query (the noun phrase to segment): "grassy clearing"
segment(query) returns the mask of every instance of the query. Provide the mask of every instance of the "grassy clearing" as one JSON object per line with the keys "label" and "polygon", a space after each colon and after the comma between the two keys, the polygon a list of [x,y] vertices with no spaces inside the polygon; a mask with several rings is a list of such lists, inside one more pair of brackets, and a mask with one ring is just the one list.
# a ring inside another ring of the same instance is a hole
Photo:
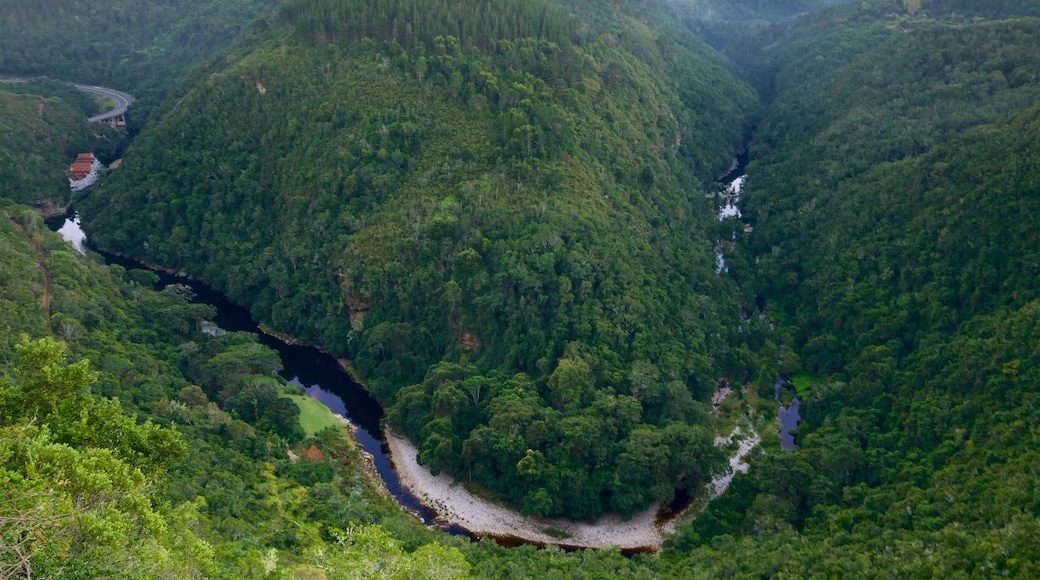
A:
{"label": "grassy clearing", "polygon": [[118,108],[119,104],[114,98],[92,93],[94,100],[97,104],[99,113],[110,111]]}
{"label": "grassy clearing", "polygon": [[330,426],[341,426],[342,424],[338,418],[334,416],[330,410],[323,404],[319,401],[310,397],[301,395],[285,395],[296,403],[301,412],[299,421],[302,427],[307,435],[312,435]]}
{"label": "grassy clearing", "polygon": [[808,393],[809,388],[815,380],[815,376],[807,372],[801,371],[790,377],[789,380],[798,396],[804,398]]}

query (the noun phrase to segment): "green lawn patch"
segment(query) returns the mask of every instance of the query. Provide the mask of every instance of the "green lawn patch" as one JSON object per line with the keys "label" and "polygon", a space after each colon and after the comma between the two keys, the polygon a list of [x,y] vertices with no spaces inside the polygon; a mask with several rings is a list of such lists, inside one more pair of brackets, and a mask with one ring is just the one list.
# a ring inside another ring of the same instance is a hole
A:
{"label": "green lawn patch", "polygon": [[324,404],[317,400],[308,396],[298,395],[284,395],[296,403],[301,412],[299,420],[302,427],[307,435],[312,435],[330,426],[341,426],[342,424]]}
{"label": "green lawn patch", "polygon": [[800,398],[804,398],[808,393],[809,388],[815,380],[815,376],[805,371],[800,371],[789,378],[789,381]]}

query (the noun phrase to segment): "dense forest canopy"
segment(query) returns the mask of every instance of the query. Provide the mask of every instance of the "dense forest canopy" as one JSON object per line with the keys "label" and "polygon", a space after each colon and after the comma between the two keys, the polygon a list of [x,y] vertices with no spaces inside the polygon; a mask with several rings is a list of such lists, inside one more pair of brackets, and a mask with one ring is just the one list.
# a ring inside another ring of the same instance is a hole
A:
{"label": "dense forest canopy", "polygon": [[454,37],[463,49],[485,50],[496,41],[529,38],[541,38],[557,44],[568,44],[577,39],[578,22],[563,8],[544,2],[528,2],[520,0],[486,0],[478,2],[400,0],[365,3],[346,0],[315,2],[311,0],[294,0],[280,4],[279,15],[294,28],[300,37],[311,43],[317,44],[349,42],[356,43],[365,38],[376,41],[394,41],[410,50],[421,44],[428,50],[434,50],[435,37]]}
{"label": "dense forest canopy", "polygon": [[[2,92],[0,211],[0,492],[17,518],[0,521],[0,551],[32,558],[0,558],[0,575],[30,565],[37,575],[257,577],[267,574],[319,578],[381,570],[404,577],[536,577],[1039,576],[1040,503],[1035,496],[1040,444],[1040,257],[1033,223],[1040,185],[1040,12],[1032,0],[869,0],[821,9],[818,2],[588,2],[288,0],[258,22],[259,3],[212,2],[230,36],[251,35],[190,71],[133,144],[122,166],[81,207],[88,231],[103,245],[207,280],[277,329],[349,358],[388,411],[387,423],[416,441],[420,461],[527,513],[591,519],[607,510],[625,514],[686,491],[726,469],[708,403],[719,382],[749,387],[721,405],[764,417],[763,443],[726,493],[677,530],[659,556],[501,547],[425,530],[374,491],[346,431],[305,432],[274,353],[246,332],[209,336],[198,331],[214,312],[176,285],[153,291],[154,275],[81,258],[22,204],[46,198],[71,144],[84,137],[83,103]],[[790,374],[802,403],[795,451],[779,452],[772,424],[775,373]],[[745,144],[749,155],[741,216],[717,220],[706,194]],[[39,72],[71,71],[78,54],[21,32],[0,36],[0,59],[26,58],[11,42],[38,48]],[[75,30],[53,14],[103,10],[69,2],[53,13],[10,2],[6,21]],[[323,460],[293,463],[285,451],[312,445]],[[178,68],[225,45],[198,41]],[[727,266],[715,274],[717,247]]]}
{"label": "dense forest canopy", "polygon": [[[0,197],[0,489],[4,511],[0,523],[0,573],[6,577],[236,578],[279,577],[338,577],[361,570],[389,569],[406,578],[465,578],[471,561],[487,570],[510,566],[504,554],[464,539],[428,531],[379,492],[362,467],[364,459],[345,426],[304,435],[284,380],[271,373],[282,366],[276,354],[247,333],[205,334],[199,323],[214,317],[214,307],[194,302],[189,287],[176,284],[153,290],[154,273],[103,264],[92,256],[81,256],[30,209]],[[620,554],[608,552],[601,558],[604,570],[628,567]],[[311,458],[293,462],[285,450],[308,451]],[[546,568],[548,559],[529,553],[529,565]]]}
{"label": "dense forest canopy", "polygon": [[[693,489],[723,465],[706,425],[705,402],[727,367],[728,335],[740,312],[731,283],[713,273],[714,219],[702,187],[725,169],[740,144],[754,97],[724,69],[621,14],[614,47],[604,37],[571,35],[579,24],[550,4],[476,1],[457,11],[418,11],[413,2],[292,2],[282,12],[293,28],[206,64],[150,130],[142,134],[110,189],[88,202],[88,224],[103,245],[202,276],[284,331],[352,359],[376,395],[390,407],[390,424],[416,440],[430,469],[467,475],[529,513],[594,518],[607,509],[630,513],[657,500],[669,501],[676,486]],[[652,471],[633,467],[652,451],[663,459]],[[476,25],[491,17],[500,19],[501,38]],[[666,82],[651,65],[675,72]]]}
{"label": "dense forest canopy", "polygon": [[[761,278],[761,291],[769,300],[771,315],[812,338],[801,344],[802,363],[820,374],[804,392],[798,449],[791,454],[763,456],[747,478],[738,478],[729,494],[679,536],[675,547],[700,545],[723,575],[785,570],[796,575],[827,568],[868,575],[878,568],[941,576],[984,569],[1015,577],[1036,574],[1037,504],[1029,491],[1035,486],[1038,357],[1035,234],[1020,216],[1032,213],[1039,178],[1036,160],[1040,110],[1035,106],[1007,120],[974,128],[923,155],[880,165],[834,190],[817,191],[828,198],[829,217],[791,235],[811,235],[820,256],[788,272],[805,277],[802,300],[789,302],[774,290],[775,277]],[[822,316],[827,334],[813,337],[806,322]],[[785,553],[785,566],[762,568],[764,557]]]}
{"label": "dense forest canopy", "polygon": [[[896,336],[867,338],[880,323],[912,347],[908,337],[923,329],[950,331],[971,315],[997,307],[1013,296],[1017,306],[1028,300],[1031,278],[1015,281],[997,276],[987,268],[967,268],[972,245],[996,246],[996,241],[978,239],[986,230],[973,231],[974,243],[957,237],[958,251],[948,256],[925,250],[923,238],[898,244],[892,237],[910,234],[895,219],[863,212],[864,207],[886,212],[904,202],[915,203],[915,211],[901,212],[907,218],[942,215],[944,232],[957,223],[946,204],[929,205],[919,192],[947,170],[939,168],[912,183],[903,183],[898,192],[877,183],[889,170],[889,164],[922,155],[971,128],[1003,119],[1011,112],[1022,111],[1040,99],[1040,20],[1019,20],[930,27],[897,34],[828,75],[780,92],[752,142],[754,161],[749,169],[747,210],[756,224],[751,251],[764,256],[757,269],[770,288],[767,294],[799,314],[789,328],[802,332],[805,342],[835,340],[846,345],[886,342]],[[892,318],[877,310],[865,324],[853,324],[875,308],[875,300],[885,288],[886,302],[902,300],[904,314]],[[852,216],[870,222],[886,241],[875,249],[865,250],[864,232],[854,233]],[[852,296],[858,291],[839,281],[871,277],[865,296]],[[868,251],[869,261],[850,256],[836,261],[834,251]],[[832,373],[844,366],[841,359],[811,364]],[[978,220],[989,203],[966,210]],[[1016,237],[998,245],[1005,246],[1026,240]],[[958,164],[947,163],[951,171],[959,171]],[[931,227],[920,234],[935,235]],[[917,294],[920,302],[906,302]]]}
{"label": "dense forest canopy", "polygon": [[202,59],[225,47],[253,26],[254,21],[272,8],[273,0],[109,0],[94,2],[71,0],[8,0],[0,4],[0,73],[26,77],[45,76],[66,81],[102,85],[132,93],[138,100],[130,121],[141,123],[181,76]]}
{"label": "dense forest canopy", "polygon": [[[79,153],[92,151],[102,158],[110,157],[119,141],[120,133],[106,126],[87,123],[85,111],[54,95],[51,86],[24,86],[20,83],[0,83],[0,196],[20,203],[38,205],[45,213],[67,205],[71,197],[67,175],[68,165]],[[79,101],[80,107],[89,106],[89,102]],[[16,89],[27,94],[19,94],[6,89]]]}
{"label": "dense forest canopy", "polygon": [[[1029,225],[1037,189],[1038,20],[994,17],[1030,15],[1032,3],[996,2],[974,8],[945,2],[870,2],[825,12],[745,38],[733,51],[770,103],[750,143],[745,215],[753,227],[744,255],[728,256],[732,263],[755,264],[744,270],[800,354],[801,365],[816,376],[804,389],[798,451],[764,458],[727,498],[689,528],[683,542],[710,544],[724,574],[753,573],[759,555],[782,549],[797,563],[771,569],[796,573],[844,562],[846,574],[895,567],[926,575],[988,573],[1030,577],[1038,559],[1029,539],[1037,530],[1037,505],[1024,490],[1033,488],[1036,436],[1036,338],[1036,234]],[[759,540],[722,541],[757,533]]]}

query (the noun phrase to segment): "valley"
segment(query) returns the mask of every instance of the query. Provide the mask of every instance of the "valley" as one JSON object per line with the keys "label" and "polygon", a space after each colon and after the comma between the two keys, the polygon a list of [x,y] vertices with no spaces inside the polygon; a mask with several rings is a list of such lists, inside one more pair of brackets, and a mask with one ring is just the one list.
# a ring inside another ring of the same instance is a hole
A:
{"label": "valley", "polygon": [[[73,250],[40,218],[72,203],[62,170],[82,150],[113,158],[120,138],[86,121],[99,112],[57,83],[0,91],[0,236],[0,484],[14,517],[0,521],[0,575],[235,577],[457,577],[1036,576],[1040,510],[1031,490],[1037,485],[1038,394],[1036,213],[1040,14],[1032,2],[750,0],[673,2],[334,0],[191,0],[195,12],[148,0],[132,25],[118,2],[101,8],[48,0],[79,20],[65,22],[24,1],[0,9],[0,71],[109,85],[140,97],[126,111],[130,140],[120,163],[76,207],[92,245],[188,277],[191,281]],[[309,394],[350,416],[359,429],[302,427],[299,397]],[[50,47],[29,29],[83,40],[82,23],[101,23],[122,37]],[[715,182],[742,149],[748,157],[735,186],[719,194]],[[230,327],[197,280],[240,308]],[[432,512],[399,491],[391,468],[383,433],[403,482]],[[264,332],[301,343],[290,348]]]}

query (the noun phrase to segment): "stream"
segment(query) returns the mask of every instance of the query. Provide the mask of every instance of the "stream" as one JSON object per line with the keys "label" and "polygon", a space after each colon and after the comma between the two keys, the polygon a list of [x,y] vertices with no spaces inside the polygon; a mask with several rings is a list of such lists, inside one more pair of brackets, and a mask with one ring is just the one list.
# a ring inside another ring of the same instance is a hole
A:
{"label": "stream", "polygon": [[[729,218],[743,219],[739,205],[746,177],[744,172],[748,161],[748,155],[746,151],[735,157],[729,172],[717,180],[717,190],[710,196],[716,200],[716,217],[721,222]],[[796,430],[800,421],[799,407],[800,403],[796,393],[783,375],[778,375],[774,387],[775,399],[779,405],[778,414],[779,431],[781,440],[781,449],[788,451],[796,448],[795,436],[792,431]],[[715,248],[715,273],[721,275],[728,271],[723,252],[723,244],[728,242],[720,239]],[[756,297],[760,317],[765,317],[764,303]],[[782,393],[789,393],[791,397],[790,403],[785,406],[781,398]],[[752,230],[749,224],[743,223],[745,234]],[[751,315],[745,312],[744,319],[747,320]],[[736,229],[732,238],[736,239]],[[742,326],[739,331],[743,332]]]}
{"label": "stream", "polygon": [[[775,398],[779,406],[778,412],[779,432],[781,440],[781,449],[787,451],[794,450],[796,446],[795,435],[791,432],[796,430],[800,422],[800,416],[799,412],[800,402],[794,389],[789,385],[785,376],[779,374],[774,385]],[[781,396],[783,392],[791,393],[791,399],[788,405],[784,406]]]}
{"label": "stream", "polygon": [[[730,170],[725,174],[719,177],[716,182],[716,191],[709,194],[709,198],[715,199],[716,204],[716,218],[721,222],[729,218],[741,219],[742,215],[738,206],[745,179],[745,171],[748,160],[748,153],[744,151],[734,158]],[[727,241],[719,240],[714,249],[716,266],[715,273],[720,275],[728,271],[723,252],[723,244],[735,241],[736,232],[734,229],[733,238]]]}
{"label": "stream", "polygon": [[[198,281],[152,269],[136,261],[92,248],[79,224],[78,214],[71,210],[69,214],[48,219],[47,226],[59,233],[82,253],[94,252],[104,258],[106,263],[119,265],[127,269],[142,269],[150,271],[159,276],[158,289],[170,284],[188,285],[196,294],[194,301],[213,305],[218,311],[212,323],[226,331],[242,331],[257,334],[261,343],[277,351],[280,356],[284,367],[280,374],[288,383],[302,386],[307,394],[325,404],[332,412],[340,414],[358,427],[354,436],[365,451],[372,455],[375,467],[389,492],[403,508],[416,515],[428,526],[434,523],[435,515],[421,504],[417,498],[401,485],[398,475],[392,467],[380,427],[383,409],[338,363],[334,357],[313,347],[288,344],[261,331],[247,309],[232,303],[223,295]],[[462,528],[453,526],[445,530],[454,534],[467,534]]]}
{"label": "stream", "polygon": [[[158,289],[170,284],[182,284],[190,287],[195,294],[195,302],[211,304],[218,310],[212,324],[226,331],[242,331],[257,334],[260,342],[278,352],[284,367],[280,374],[289,383],[303,387],[307,395],[323,403],[333,412],[346,418],[357,427],[355,437],[363,449],[372,456],[374,465],[387,490],[404,509],[416,515],[427,525],[436,525],[437,515],[425,506],[402,484],[399,476],[392,466],[380,422],[384,415],[382,407],[342,368],[334,357],[313,347],[288,344],[263,332],[252,318],[248,310],[232,303],[224,296],[201,282],[153,269],[139,262],[92,248],[74,210],[70,209],[68,214],[47,219],[48,226],[59,233],[83,254],[94,252],[110,264],[117,264],[127,269],[141,269],[151,271],[159,277]],[[736,159],[729,173],[719,179],[719,188],[714,195],[718,201],[718,217],[720,221],[730,217],[740,218],[739,203],[746,155]],[[798,423],[797,397],[789,407],[780,409],[782,449],[794,449],[794,436],[789,433]],[[717,274],[726,272],[721,240],[716,248]],[[458,525],[440,526],[451,534],[477,536]],[[509,540],[540,545],[544,542],[517,537],[505,538],[490,534],[498,541]],[[693,498],[677,497],[670,510],[674,514]],[[717,496],[728,486],[728,479],[723,482],[711,482],[711,488]],[[659,526],[665,522],[655,522],[651,513],[649,529],[660,535]],[[775,387],[778,401],[785,381],[779,377]],[[738,465],[754,443],[735,457]],[[624,553],[642,551],[647,547],[639,546]],[[616,540],[603,545],[624,543]]]}

